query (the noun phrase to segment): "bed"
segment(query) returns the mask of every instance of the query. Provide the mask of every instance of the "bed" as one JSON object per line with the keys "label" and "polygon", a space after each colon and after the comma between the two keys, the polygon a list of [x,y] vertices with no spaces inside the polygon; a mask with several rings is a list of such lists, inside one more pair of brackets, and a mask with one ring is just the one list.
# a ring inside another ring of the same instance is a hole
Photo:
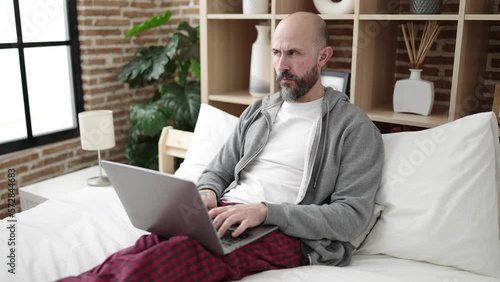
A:
{"label": "bed", "polygon": [[[305,266],[292,269],[268,271],[246,277],[241,281],[461,281],[500,281],[500,210],[500,153],[497,122],[493,113],[480,113],[429,130],[383,135],[386,152],[382,184],[377,195],[377,203],[385,207],[353,257],[351,265],[346,267],[320,266]],[[86,187],[61,197],[49,200],[31,209],[17,214],[15,262],[15,275],[8,271],[13,268],[9,263],[10,248],[8,239],[11,235],[7,218],[0,221],[0,255],[3,259],[0,269],[0,281],[51,281],[71,275],[76,275],[100,263],[112,253],[132,245],[138,237],[147,233],[132,226],[113,188]],[[202,105],[194,133],[188,133],[165,127],[159,143],[160,171],[173,171],[173,156],[184,157],[184,161],[174,174],[191,180],[195,179],[216,153],[236,123],[237,118],[208,105]]]}

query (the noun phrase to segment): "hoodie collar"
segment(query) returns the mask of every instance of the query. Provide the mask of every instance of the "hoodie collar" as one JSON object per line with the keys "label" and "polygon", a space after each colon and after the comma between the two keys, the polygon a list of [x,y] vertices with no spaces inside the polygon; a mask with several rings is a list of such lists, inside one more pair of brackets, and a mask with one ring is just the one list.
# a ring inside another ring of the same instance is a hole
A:
{"label": "hoodie collar", "polygon": [[[349,101],[349,98],[343,93],[335,90],[330,87],[325,87],[325,94],[323,99],[323,103],[325,103],[328,107],[322,107],[322,115],[324,115],[328,112],[331,111],[338,101],[342,100]],[[269,110],[270,108],[277,107],[279,108],[282,104],[284,102],[279,92],[276,92],[263,98],[262,104],[262,108]]]}

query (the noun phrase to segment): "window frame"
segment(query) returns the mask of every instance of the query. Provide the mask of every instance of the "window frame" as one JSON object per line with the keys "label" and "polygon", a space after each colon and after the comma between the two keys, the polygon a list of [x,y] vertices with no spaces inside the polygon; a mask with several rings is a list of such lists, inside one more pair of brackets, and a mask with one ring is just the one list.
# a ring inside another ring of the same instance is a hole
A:
{"label": "window frame", "polygon": [[[25,115],[27,131],[27,137],[23,139],[1,143],[0,146],[0,154],[5,154],[65,140],[79,136],[79,127],[77,117],[78,113],[82,112],[84,108],[83,103],[83,95],[81,71],[80,49],[76,0],[66,0],[68,31],[69,39],[64,41],[38,42],[34,42],[24,43],[22,39],[21,17],[19,4],[19,0],[12,0],[14,4],[14,9],[17,37],[17,42],[13,43],[0,43],[0,49],[17,49],[19,56],[19,62],[24,104]],[[34,47],[50,47],[53,46],[68,46],[69,48],[71,67],[70,73],[72,77],[75,112],[76,127],[74,128],[47,134],[35,137],[32,133],[30,111],[28,101],[28,90],[26,76],[26,68],[24,54],[24,49]]]}

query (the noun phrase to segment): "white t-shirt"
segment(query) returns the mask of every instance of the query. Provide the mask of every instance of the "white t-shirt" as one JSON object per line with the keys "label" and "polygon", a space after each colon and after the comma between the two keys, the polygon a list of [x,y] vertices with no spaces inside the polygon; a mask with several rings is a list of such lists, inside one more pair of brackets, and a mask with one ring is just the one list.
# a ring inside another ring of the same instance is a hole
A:
{"label": "white t-shirt", "polygon": [[221,200],[229,202],[250,203],[259,203],[264,201],[271,203],[295,203],[299,192],[303,176],[306,154],[310,145],[311,130],[315,122],[320,118],[322,98],[306,103],[284,102],[277,115],[270,134],[268,142],[265,147],[244,169],[240,174],[240,180],[237,186],[223,196]]}

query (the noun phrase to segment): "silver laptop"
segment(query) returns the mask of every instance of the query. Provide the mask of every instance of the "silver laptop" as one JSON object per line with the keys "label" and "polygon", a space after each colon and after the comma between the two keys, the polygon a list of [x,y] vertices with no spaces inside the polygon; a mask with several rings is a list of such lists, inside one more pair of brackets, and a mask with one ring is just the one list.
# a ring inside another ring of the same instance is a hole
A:
{"label": "silver laptop", "polygon": [[229,235],[233,228],[223,238],[219,238],[217,232],[207,211],[204,206],[194,183],[171,175],[148,169],[102,160],[102,165],[127,213],[132,223],[136,228],[150,232],[166,238],[178,235],[184,235],[196,239],[199,243],[212,252],[225,255],[269,233],[277,228],[276,226],[260,226],[246,230],[243,234],[235,238]]}

